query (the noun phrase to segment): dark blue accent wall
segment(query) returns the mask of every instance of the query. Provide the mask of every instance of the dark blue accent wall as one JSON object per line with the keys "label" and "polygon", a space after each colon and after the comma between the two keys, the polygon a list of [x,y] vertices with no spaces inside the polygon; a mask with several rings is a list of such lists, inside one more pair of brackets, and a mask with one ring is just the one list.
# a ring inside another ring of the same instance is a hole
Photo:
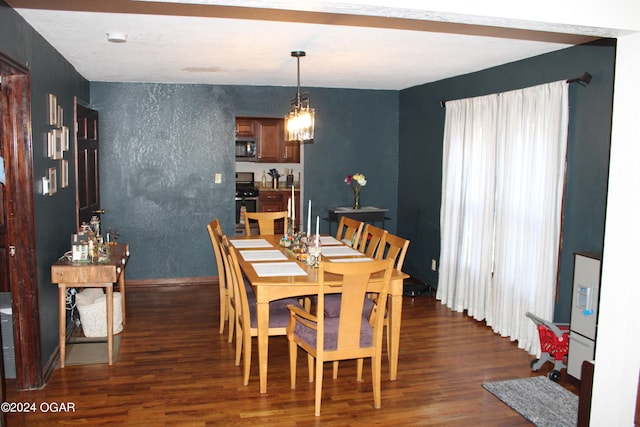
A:
{"label": "dark blue accent wall", "polygon": [[46,141],[47,132],[53,128],[47,124],[47,93],[56,95],[58,104],[63,107],[63,123],[73,130],[74,96],[89,102],[89,83],[74,69],[72,65],[55,50],[12,9],[0,0],[0,50],[29,67],[31,98],[31,115],[34,181],[34,200],[36,235],[36,249],[38,284],[38,295],[41,336],[42,361],[44,365],[58,347],[58,294],[57,287],[51,284],[50,266],[63,254],[70,249],[70,237],[76,228],[75,211],[75,174],[72,151],[64,152],[64,159],[69,161],[69,187],[62,189],[58,178],[58,192],[53,196],[43,196],[38,180],[46,174],[48,168],[56,167],[60,175],[60,161],[47,158]]}
{"label": "dark blue accent wall", "polygon": [[570,87],[570,124],[568,140],[566,191],[560,265],[558,302],[555,313],[556,321],[565,322],[569,321],[573,268],[573,253],[577,251],[602,251],[603,245],[608,174],[615,53],[615,40],[604,40],[578,46],[470,74],[410,88],[400,92],[400,138],[398,202],[398,233],[412,240],[405,264],[406,271],[432,285],[437,285],[437,273],[431,270],[431,260],[440,258],[440,212],[442,176],[442,144],[445,112],[439,101],[464,98],[511,90],[580,76],[586,71],[594,76],[587,88],[574,83]]}
{"label": "dark blue accent wall", "polygon": [[[132,255],[127,270],[127,279],[154,279],[208,276],[217,274],[206,226],[213,218],[220,217],[225,234],[234,234],[234,190],[235,154],[233,147],[236,116],[283,117],[288,110],[289,100],[295,93],[294,88],[273,87],[113,83],[91,82],[91,106],[100,113],[100,133],[101,203],[107,213],[103,216],[103,228],[119,229],[121,240],[130,242]],[[398,169],[398,91],[387,91],[310,88],[311,101],[316,110],[316,142],[304,146],[304,195],[313,201],[314,215],[326,216],[325,208],[351,204],[352,193],[343,180],[347,174],[362,172],[369,178],[362,196],[363,204],[389,207],[391,220],[385,225],[395,231],[396,194]],[[214,173],[222,173],[223,184],[213,184]],[[322,232],[329,232],[328,223],[322,222]]]}

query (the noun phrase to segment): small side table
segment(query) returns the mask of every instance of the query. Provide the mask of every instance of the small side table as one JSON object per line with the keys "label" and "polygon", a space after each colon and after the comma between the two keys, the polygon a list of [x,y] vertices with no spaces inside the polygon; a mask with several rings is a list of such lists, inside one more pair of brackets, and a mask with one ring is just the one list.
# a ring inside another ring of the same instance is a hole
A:
{"label": "small side table", "polygon": [[66,325],[66,294],[67,288],[79,288],[92,287],[105,289],[106,299],[108,362],[109,366],[113,364],[113,286],[116,282],[121,293],[122,313],[123,325],[126,321],[125,312],[125,279],[124,270],[130,254],[128,244],[119,243],[110,247],[109,262],[93,263],[87,263],[73,262],[63,258],[55,262],[51,268],[51,280],[53,284],[57,284],[59,291],[59,331],[60,363],[61,367],[65,367]]}
{"label": "small side table", "polygon": [[378,222],[382,223],[382,227],[384,230],[385,221],[388,217],[386,216],[389,210],[390,209],[367,206],[360,209],[355,209],[347,207],[339,207],[326,209],[328,213],[328,218],[325,219],[329,222],[329,234],[333,235],[332,228],[332,223],[334,222],[338,224],[342,215],[360,221],[373,223]]}

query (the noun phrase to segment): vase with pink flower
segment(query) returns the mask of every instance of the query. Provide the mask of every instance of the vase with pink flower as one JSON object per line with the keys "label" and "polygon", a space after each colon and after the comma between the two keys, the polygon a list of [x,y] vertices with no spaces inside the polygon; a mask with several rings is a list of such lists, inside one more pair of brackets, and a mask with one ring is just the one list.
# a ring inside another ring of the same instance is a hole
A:
{"label": "vase with pink flower", "polygon": [[366,185],[367,181],[365,175],[361,173],[357,173],[355,174],[346,176],[344,181],[347,185],[351,186],[354,194],[354,199],[352,207],[357,210],[361,208],[360,199],[361,188]]}

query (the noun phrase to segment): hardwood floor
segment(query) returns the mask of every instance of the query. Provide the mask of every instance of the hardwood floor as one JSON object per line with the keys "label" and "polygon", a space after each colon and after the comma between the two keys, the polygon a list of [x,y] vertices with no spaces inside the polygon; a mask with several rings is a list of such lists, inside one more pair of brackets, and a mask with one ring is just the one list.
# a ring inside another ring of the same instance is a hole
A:
{"label": "hardwood floor", "polygon": [[[242,387],[241,366],[234,366],[233,344],[227,343],[226,335],[219,335],[217,287],[207,285],[127,291],[127,324],[123,333],[117,361],[112,367],[105,365],[69,366],[55,371],[46,387],[40,390],[15,392],[15,381],[7,380],[7,401],[35,403],[36,413],[8,414],[8,426],[116,425],[123,426],[347,426],[370,425],[437,426],[526,426],[531,424],[480,386],[485,382],[547,374],[551,366],[550,362],[540,372],[532,373],[529,366],[531,357],[507,339],[493,334],[490,328],[460,313],[451,312],[431,296],[404,298],[398,381],[388,381],[388,364],[384,359],[382,367],[382,409],[374,410],[369,363],[365,362],[364,382],[355,382],[355,362],[341,362],[339,379],[331,379],[330,365],[326,366],[321,417],[314,417],[314,388],[307,380],[306,357],[299,357],[297,390],[290,390],[286,337],[270,337],[268,394],[259,394],[256,345],[253,349],[250,384]],[[73,405],[74,411],[55,413],[40,410],[53,403]],[[577,395],[577,388],[566,383],[564,371],[561,383]]]}

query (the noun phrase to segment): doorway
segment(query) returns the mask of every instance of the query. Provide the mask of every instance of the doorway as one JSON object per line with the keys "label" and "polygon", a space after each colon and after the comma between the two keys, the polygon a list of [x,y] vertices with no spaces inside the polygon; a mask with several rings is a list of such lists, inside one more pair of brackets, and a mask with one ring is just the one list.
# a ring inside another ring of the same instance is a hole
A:
{"label": "doorway", "polygon": [[95,215],[99,216],[105,212],[100,209],[99,170],[99,144],[98,121],[98,112],[82,105],[76,99],[75,103],[77,128],[76,139],[76,160],[77,182],[76,202],[77,210],[77,225],[84,223],[90,223],[91,217]]}
{"label": "doorway", "polygon": [[0,260],[2,267],[6,268],[4,288],[11,292],[16,372],[16,387],[20,390],[40,388],[44,384],[41,349],[35,233],[33,181],[33,155],[31,139],[31,108],[29,71],[25,66],[0,52],[0,154],[4,160],[5,182],[3,186],[3,203],[5,234]]}

